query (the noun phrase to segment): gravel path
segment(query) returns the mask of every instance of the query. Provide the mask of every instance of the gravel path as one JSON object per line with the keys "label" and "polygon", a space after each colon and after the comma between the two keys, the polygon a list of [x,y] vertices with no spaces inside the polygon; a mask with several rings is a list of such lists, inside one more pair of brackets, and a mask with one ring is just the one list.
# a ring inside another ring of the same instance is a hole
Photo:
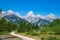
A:
{"label": "gravel path", "polygon": [[16,34],[14,33],[16,32],[11,32],[10,34],[17,37],[21,38],[23,40],[37,40],[35,39],[23,36]]}

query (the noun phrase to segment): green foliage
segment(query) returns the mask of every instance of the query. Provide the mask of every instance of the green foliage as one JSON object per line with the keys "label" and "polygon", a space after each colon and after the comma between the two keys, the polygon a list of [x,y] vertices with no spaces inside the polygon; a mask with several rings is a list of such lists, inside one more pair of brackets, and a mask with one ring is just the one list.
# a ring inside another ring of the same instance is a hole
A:
{"label": "green foliage", "polygon": [[[30,23],[26,23],[22,21],[21,20],[19,26],[17,30],[18,32],[22,32],[32,35],[36,35],[49,33],[59,33],[60,35],[60,19],[56,19],[48,25],[41,27],[40,28],[37,24],[35,25],[36,24],[31,25]],[[40,31],[39,32],[39,33],[36,32]],[[35,31],[35,32],[34,33],[34,31]]]}
{"label": "green foliage", "polygon": [[4,16],[3,18],[0,19],[0,34],[2,34],[10,32],[16,29],[17,28],[16,24],[14,24],[5,20]]}
{"label": "green foliage", "polygon": [[41,40],[60,40],[55,37],[46,37],[48,38],[41,37]]}
{"label": "green foliage", "polygon": [[2,12],[2,8],[0,8],[0,15]]}
{"label": "green foliage", "polygon": [[22,21],[21,20],[18,28],[17,31],[20,32],[24,32],[24,22]]}
{"label": "green foliage", "polygon": [[29,33],[33,36],[39,36],[41,34],[37,32],[32,31],[34,32]]}
{"label": "green foliage", "polygon": [[32,35],[39,35],[43,33],[46,33],[50,31],[50,32],[54,32],[56,34],[60,34],[60,19],[56,19],[48,25],[46,26],[40,27],[36,24],[34,25],[33,23],[33,25],[27,22],[28,23],[26,23],[22,21],[19,22],[21,23],[17,26],[16,24],[6,21],[4,17],[0,19],[0,33],[6,32],[10,32],[16,30],[16,28],[18,32],[21,32],[26,33]]}
{"label": "green foliage", "polygon": [[31,31],[32,28],[30,23],[26,23],[22,21],[21,20],[19,26],[17,30],[19,32],[26,32]]}
{"label": "green foliage", "polygon": [[57,33],[55,34],[60,34],[60,19],[56,19],[49,25],[53,25],[52,26],[50,29],[51,31]]}
{"label": "green foliage", "polygon": [[58,18],[56,19],[48,25],[50,26],[48,27],[52,27],[56,25],[60,24],[60,19]]}
{"label": "green foliage", "polygon": [[32,29],[36,29],[34,30],[39,29],[39,27],[37,23],[32,25]]}

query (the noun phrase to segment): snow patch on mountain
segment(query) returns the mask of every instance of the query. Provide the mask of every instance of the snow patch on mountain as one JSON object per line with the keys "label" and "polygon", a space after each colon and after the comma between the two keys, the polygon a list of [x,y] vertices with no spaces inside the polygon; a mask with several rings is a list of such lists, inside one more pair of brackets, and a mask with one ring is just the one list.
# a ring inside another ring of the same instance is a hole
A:
{"label": "snow patch on mountain", "polygon": [[45,17],[48,18],[55,19],[56,18],[54,14],[52,13],[51,13]]}
{"label": "snow patch on mountain", "polygon": [[45,19],[52,21],[52,20],[56,19],[55,15],[52,13],[48,14],[50,15],[45,16]]}
{"label": "snow patch on mountain", "polygon": [[34,15],[33,11],[31,11],[25,16],[30,17],[28,16],[33,17],[34,17]]}
{"label": "snow patch on mountain", "polygon": [[15,13],[16,15],[17,16],[21,18],[24,18],[17,12]]}
{"label": "snow patch on mountain", "polygon": [[1,17],[9,15],[13,15],[12,14],[20,18],[24,19],[29,22],[31,23],[35,23],[41,20],[46,20],[51,21],[56,18],[54,14],[52,13],[48,14],[50,15],[45,16],[39,15],[41,14],[35,15],[34,15],[33,11],[28,12],[26,16],[22,16],[17,12],[11,11],[13,10],[9,10],[6,12],[2,12],[2,14],[0,14],[0,18]]}
{"label": "snow patch on mountain", "polygon": [[37,16],[36,18],[35,16],[33,12],[34,11],[32,11],[28,12],[28,13],[25,17],[24,15],[24,19],[31,23],[37,22],[38,20]]}
{"label": "snow patch on mountain", "polygon": [[20,14],[11,10],[9,10],[6,12],[3,11],[1,15],[0,13],[0,17],[7,16],[8,15],[12,15],[12,14],[18,17],[22,18]]}
{"label": "snow patch on mountain", "polygon": [[30,11],[25,17],[24,15],[25,20],[27,20],[29,22],[34,23],[38,21],[39,19],[43,19],[51,21],[55,19],[56,18],[54,14],[52,13],[48,14],[50,15],[45,16],[39,15],[41,14],[35,15],[34,15],[33,11]]}

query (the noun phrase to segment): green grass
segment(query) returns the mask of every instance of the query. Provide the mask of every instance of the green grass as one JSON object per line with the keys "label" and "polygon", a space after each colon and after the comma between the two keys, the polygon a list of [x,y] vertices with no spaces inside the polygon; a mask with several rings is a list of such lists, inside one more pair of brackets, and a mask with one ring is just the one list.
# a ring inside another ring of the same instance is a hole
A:
{"label": "green grass", "polygon": [[4,32],[0,32],[0,35],[9,34],[9,32],[5,31]]}

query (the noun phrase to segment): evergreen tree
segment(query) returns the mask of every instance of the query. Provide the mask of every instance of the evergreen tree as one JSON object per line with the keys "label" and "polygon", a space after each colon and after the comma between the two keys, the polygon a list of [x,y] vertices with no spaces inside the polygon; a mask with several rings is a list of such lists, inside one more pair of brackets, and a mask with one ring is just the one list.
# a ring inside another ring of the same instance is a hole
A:
{"label": "evergreen tree", "polygon": [[10,32],[16,29],[17,27],[17,25],[13,23],[12,24],[9,20],[9,22],[5,20],[4,16],[3,18],[0,19],[0,33]]}
{"label": "evergreen tree", "polygon": [[21,20],[19,26],[17,30],[19,31],[17,32],[24,32],[24,22],[22,21]]}
{"label": "evergreen tree", "polygon": [[56,19],[51,23],[49,24],[53,26],[49,29],[52,31],[56,33],[59,33],[60,35],[60,19]]}

